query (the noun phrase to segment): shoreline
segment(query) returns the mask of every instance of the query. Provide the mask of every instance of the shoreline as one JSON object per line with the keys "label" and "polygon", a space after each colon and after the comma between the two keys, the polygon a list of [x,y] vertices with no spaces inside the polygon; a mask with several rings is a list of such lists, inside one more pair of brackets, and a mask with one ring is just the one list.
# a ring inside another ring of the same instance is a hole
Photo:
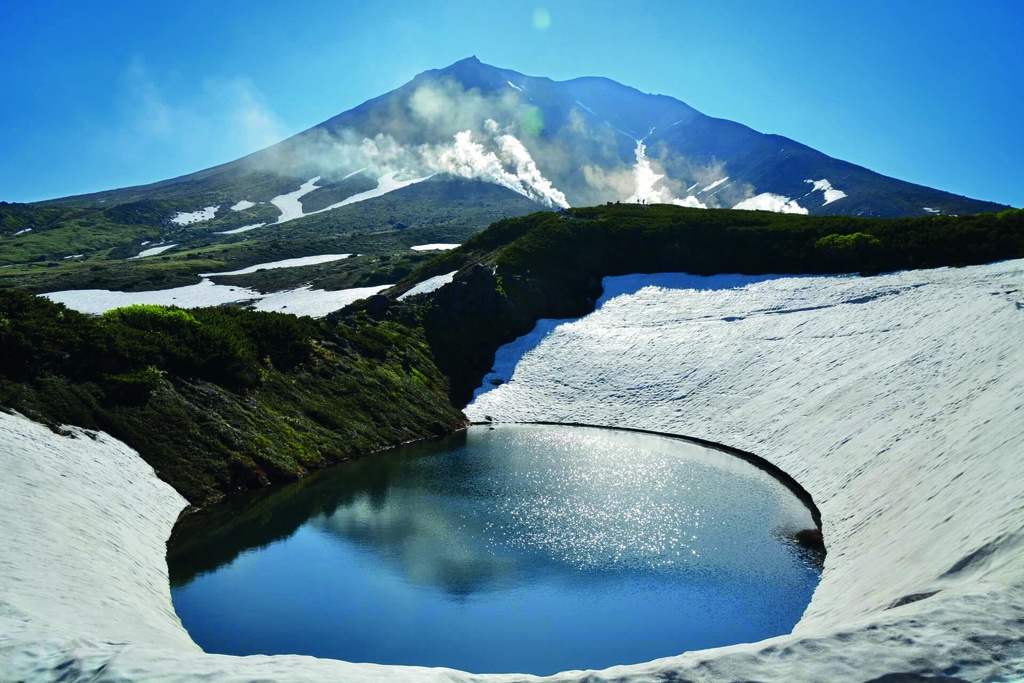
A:
{"label": "shoreline", "polygon": [[[562,672],[544,681],[747,680],[824,680],[859,683],[893,672],[969,679],[1011,679],[1024,673],[1024,537],[1018,526],[1024,503],[1024,434],[1022,430],[1024,371],[1024,260],[965,268],[906,272],[860,279],[825,276],[782,278],[738,288],[688,290],[683,276],[626,276],[592,315],[562,325],[518,362],[514,380],[481,396],[465,413],[491,415],[498,421],[573,420],[600,423],[628,422],[646,429],[712,437],[765,458],[801,483],[820,507],[830,551],[819,588],[793,633],[764,641],[686,654],[592,673]],[[515,673],[479,676],[445,669],[358,664],[288,655],[238,657],[204,654],[187,636],[171,606],[164,544],[185,502],[125,445],[107,436],[73,429],[69,438],[20,417],[0,413],[0,547],[7,549],[0,562],[0,679],[222,681],[532,681],[540,678]],[[640,398],[630,388],[646,367],[656,380]]]}

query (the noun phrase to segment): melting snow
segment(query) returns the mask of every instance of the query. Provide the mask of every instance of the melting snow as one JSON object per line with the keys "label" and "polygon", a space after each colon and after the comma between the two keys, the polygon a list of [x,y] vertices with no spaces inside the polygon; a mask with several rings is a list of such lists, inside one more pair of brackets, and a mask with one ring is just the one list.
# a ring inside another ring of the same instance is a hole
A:
{"label": "melting snow", "polygon": [[579,100],[575,100],[575,104],[576,104],[583,109],[590,113],[596,116],[596,112],[595,112],[590,108]]}
{"label": "melting snow", "polygon": [[730,178],[725,177],[710,184],[699,191],[698,194],[707,192],[719,186]]}
{"label": "melting snow", "polygon": [[367,170],[367,167],[363,167],[351,172],[344,176],[341,180],[343,181],[348,179]]}
{"label": "melting snow", "polygon": [[823,192],[824,198],[823,206],[848,196],[845,192],[832,187],[831,183],[827,179],[817,180],[817,181],[808,179],[803,182],[813,185],[813,191],[819,191]]}
{"label": "melting snow", "polygon": [[63,256],[64,260],[79,258],[83,257],[85,255],[83,254],[72,254],[74,255]]}
{"label": "melting snow", "polygon": [[83,313],[100,314],[112,309],[137,304],[151,304],[184,308],[194,308],[251,302],[257,310],[279,311],[300,315],[322,317],[359,299],[372,295],[392,285],[329,291],[305,287],[266,294],[248,288],[214,284],[211,280],[204,279],[198,284],[170,289],[147,292],[121,292],[105,290],[70,290],[42,295]]}
{"label": "melting snow", "polygon": [[460,246],[460,244],[443,243],[434,243],[430,244],[418,245],[410,247],[411,250],[418,251],[441,251],[454,249]]}
{"label": "melting snow", "polygon": [[231,271],[199,274],[203,278],[218,276],[251,274],[261,270],[267,270],[315,265],[349,258],[353,254],[328,254],[312,256],[301,257],[253,265],[242,269]]}
{"label": "melting snow", "polygon": [[290,259],[251,266],[240,270],[199,275],[204,279],[198,284],[161,290],[138,292],[123,292],[107,290],[69,290],[44,294],[49,299],[85,313],[100,314],[112,309],[137,304],[149,304],[195,308],[253,301],[258,310],[282,310],[299,315],[319,317],[387,287],[356,288],[329,292],[308,287],[266,294],[243,287],[216,284],[207,278],[220,275],[233,275],[250,274],[262,269],[275,269],[319,264],[347,258],[351,254],[334,254]]}
{"label": "melting snow", "polygon": [[177,244],[167,244],[146,249],[129,259],[134,259],[143,258],[160,254],[169,250],[177,246]]}
{"label": "melting snow", "polygon": [[333,291],[314,289],[308,286],[293,290],[287,290],[266,295],[253,306],[256,310],[282,312],[319,318],[323,317],[356,301],[368,297],[392,286],[387,284],[378,286],[355,288]]}
{"label": "melting snow", "polygon": [[230,210],[235,211],[242,211],[256,206],[256,203],[246,200],[241,200],[235,204],[230,207]]}
{"label": "melting snow", "polygon": [[319,181],[321,176],[316,176],[301,185],[299,189],[292,192],[275,197],[269,201],[282,212],[275,223],[279,224],[284,223],[304,216],[300,198],[318,188],[315,182]]}
{"label": "melting snow", "polygon": [[409,290],[398,296],[398,300],[403,300],[416,295],[428,293],[435,291],[447,284],[452,282],[457,271],[452,271],[448,273],[432,277],[419,283]]}
{"label": "melting snow", "polygon": [[[426,180],[433,175],[405,180],[396,180],[398,172],[391,172],[380,177],[376,188],[363,192],[355,194],[341,201],[319,210],[307,213],[304,212],[300,201],[301,197],[319,188],[315,183],[320,180],[320,176],[315,177],[306,182],[296,191],[273,198],[270,202],[281,210],[281,215],[277,218],[276,225],[300,218],[321,213],[379,196]],[[344,179],[362,172],[365,168],[349,173]]]}
{"label": "melting snow", "polygon": [[179,212],[169,220],[173,223],[184,226],[213,219],[220,205],[215,205],[206,207],[198,211],[190,212]]}
{"label": "melting snow", "polygon": [[810,212],[807,209],[800,206],[796,201],[784,196],[768,193],[763,193],[747,199],[735,205],[733,208],[740,210],[759,210],[776,212],[781,213],[793,213],[806,215]]}
{"label": "melting snow", "polygon": [[376,188],[353,195],[339,202],[317,211],[305,215],[311,215],[328,211],[369,199],[381,196],[386,193],[425,181],[433,175],[405,180],[396,180],[398,172],[392,172],[384,175],[378,178],[378,185]]}
{"label": "melting snow", "polygon": [[941,210],[933,208],[927,207],[923,207],[923,211],[933,214],[942,214]]}
{"label": "melting snow", "polygon": [[204,279],[198,284],[162,290],[138,292],[123,292],[107,290],[69,290],[49,293],[41,295],[83,313],[100,314],[112,309],[137,304],[149,304],[187,308],[194,308],[234,303],[263,297],[259,292],[244,288],[214,284],[212,281]]}
{"label": "melting snow", "polygon": [[507,81],[508,85],[514,89],[522,93],[524,90],[523,88],[515,84],[510,81]]}
{"label": "melting snow", "polygon": [[[472,418],[570,420],[692,435],[752,451],[786,470],[810,492],[821,509],[828,552],[821,584],[793,633],[764,641],[675,656],[598,673],[566,672],[557,677],[563,683],[587,680],[823,680],[856,683],[903,671],[933,678],[946,671],[968,680],[1016,680],[1024,668],[1021,615],[1024,611],[1024,569],[1020,512],[1024,505],[1024,435],[1019,426],[1024,407],[1024,349],[1020,341],[1024,260],[975,267],[898,273],[870,278],[649,275],[607,279],[598,311],[573,322],[548,324],[547,333],[510,356],[509,382],[478,398],[466,411]],[[0,529],[2,606],[0,680],[79,677],[129,681],[380,680],[467,683],[479,677],[445,669],[395,667],[289,656],[236,657],[204,654],[184,631],[170,601],[165,542],[186,501],[159,479],[134,451],[111,437],[74,428],[70,439],[16,415],[0,414]],[[510,675],[488,677],[496,683],[524,678]]]}
{"label": "melting snow", "polygon": [[252,230],[262,227],[267,224],[261,222],[259,223],[243,226],[242,227],[230,230],[217,232],[213,234],[227,235],[243,233]]}
{"label": "melting snow", "polygon": [[25,234],[32,231],[34,229],[30,228],[26,228],[12,234],[14,235],[11,236],[16,236],[20,235]]}

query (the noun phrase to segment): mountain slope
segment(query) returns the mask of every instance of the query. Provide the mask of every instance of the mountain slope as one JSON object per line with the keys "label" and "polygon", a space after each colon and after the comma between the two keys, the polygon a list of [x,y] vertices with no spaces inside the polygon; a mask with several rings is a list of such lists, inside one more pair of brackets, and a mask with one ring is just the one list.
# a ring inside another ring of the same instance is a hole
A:
{"label": "mountain slope", "polygon": [[[788,211],[896,217],[942,213],[973,213],[1004,209],[1002,205],[969,199],[890,178],[828,156],[792,140],[758,132],[735,122],[710,117],[671,97],[647,94],[604,78],[587,77],[561,82],[489,66],[472,57],[443,69],[425,71],[406,84],[282,142],[230,163],[160,183],[48,202],[78,205],[144,199],[190,199],[201,202],[270,201],[273,197],[297,190],[300,184],[318,175],[323,186],[355,191],[373,188],[379,178],[391,172],[408,179],[435,174],[484,180],[504,186],[549,207],[633,200],[728,208],[746,201],[752,207],[777,205]],[[182,206],[180,211],[194,211],[201,206]]]}

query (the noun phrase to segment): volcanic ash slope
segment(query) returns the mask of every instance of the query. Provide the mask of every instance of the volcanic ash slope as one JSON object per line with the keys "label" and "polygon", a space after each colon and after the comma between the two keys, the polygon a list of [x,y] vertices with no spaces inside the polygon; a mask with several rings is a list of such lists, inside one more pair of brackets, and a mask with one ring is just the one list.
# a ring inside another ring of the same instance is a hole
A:
{"label": "volcanic ash slope", "polygon": [[[873,277],[763,277],[659,275],[609,279],[597,312],[576,321],[539,326],[543,332],[499,354],[496,371],[511,381],[479,396],[467,412],[475,419],[572,421],[643,428],[697,436],[755,452],[787,470],[811,493],[821,510],[829,553],[821,585],[793,634],[758,643],[693,653],[593,674],[587,680],[661,680],[866,681],[889,672],[942,673],[975,681],[1024,673],[1024,562],[1021,557],[1024,506],[1024,260],[957,270],[922,271]],[[65,437],[15,415],[0,416],[0,680],[447,681],[533,679],[519,675],[474,677],[449,670],[354,664],[294,656],[240,658],[202,653],[185,634],[171,606],[163,546],[183,502],[131,449],[104,435],[75,430]],[[576,681],[585,675],[567,671],[552,680]]]}

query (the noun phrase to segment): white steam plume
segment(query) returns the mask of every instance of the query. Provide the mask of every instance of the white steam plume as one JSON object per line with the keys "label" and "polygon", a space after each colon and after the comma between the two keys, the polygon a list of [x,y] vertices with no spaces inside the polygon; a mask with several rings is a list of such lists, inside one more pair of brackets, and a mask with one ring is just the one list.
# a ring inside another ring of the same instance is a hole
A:
{"label": "white steam plume", "polygon": [[668,203],[695,208],[708,208],[694,196],[688,196],[683,199],[676,198],[670,190],[662,184],[656,188],[666,175],[656,173],[652,167],[650,161],[646,156],[646,147],[643,139],[637,141],[637,145],[635,150],[636,162],[633,168],[635,191],[626,201],[633,203]]}
{"label": "white steam plume", "polygon": [[288,150],[291,159],[296,161],[290,166],[294,172],[326,174],[330,168],[335,174],[355,168],[362,168],[375,177],[394,175],[416,177],[442,173],[464,178],[484,180],[503,186],[549,207],[569,207],[567,199],[542,173],[524,144],[509,132],[503,131],[496,121],[487,119],[483,131],[475,138],[472,130],[468,129],[456,133],[449,142],[438,144],[403,145],[389,135],[379,134],[372,138],[360,138],[349,130],[337,136],[327,134],[305,141],[300,148]]}

